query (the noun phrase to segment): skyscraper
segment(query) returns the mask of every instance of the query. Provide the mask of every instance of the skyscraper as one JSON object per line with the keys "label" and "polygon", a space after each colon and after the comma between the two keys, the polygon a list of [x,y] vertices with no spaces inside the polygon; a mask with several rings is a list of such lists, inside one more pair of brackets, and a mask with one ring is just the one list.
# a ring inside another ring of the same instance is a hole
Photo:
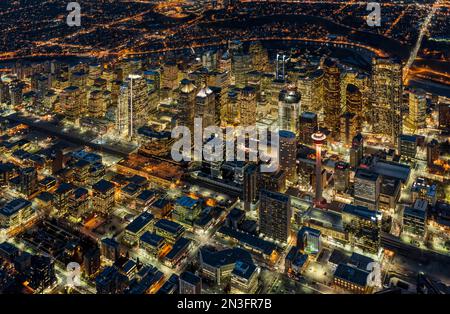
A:
{"label": "skyscraper", "polygon": [[195,118],[201,118],[204,127],[216,125],[216,118],[215,114],[216,106],[216,98],[213,92],[208,86],[204,88],[200,89],[196,96],[195,116]]}
{"label": "skyscraper", "polygon": [[239,99],[239,120],[241,126],[256,126],[256,116],[257,118],[256,110],[256,106],[257,106],[255,89],[247,85],[241,92]]}
{"label": "skyscraper", "polygon": [[339,138],[339,120],[336,118],[340,116],[341,112],[340,87],[340,72],[339,68],[337,64],[333,59],[327,58],[324,62],[323,66],[324,74],[323,85],[324,83],[324,99],[323,97],[324,103],[323,107],[324,109],[324,126],[330,130],[333,138]]}
{"label": "skyscraper", "polygon": [[427,164],[429,167],[434,165],[434,162],[440,158],[440,150],[438,141],[436,139],[432,139],[427,145]]}
{"label": "skyscraper", "polygon": [[322,191],[323,187],[322,176],[322,155],[321,148],[323,144],[324,144],[326,140],[326,136],[322,132],[318,130],[317,132],[312,135],[312,137],[315,147],[316,152],[315,179],[316,186],[315,189],[315,194],[314,203],[318,206],[322,205],[323,200]]}
{"label": "skyscraper", "polygon": [[406,120],[406,126],[413,132],[419,129],[425,128],[426,124],[426,115],[427,103],[425,91],[418,89],[414,90],[408,90],[408,100],[409,114]]}
{"label": "skyscraper", "polygon": [[280,130],[279,135],[279,141],[280,139],[279,148],[279,161],[280,169],[286,172],[287,178],[288,180],[293,181],[295,180],[297,173],[297,142],[296,135],[292,132],[284,130]]}
{"label": "skyscraper", "polygon": [[355,168],[359,167],[361,161],[363,157],[364,151],[364,139],[361,133],[359,133],[353,138],[350,151],[350,165],[352,169],[357,169]]}
{"label": "skyscraper", "polygon": [[189,80],[185,79],[181,81],[178,102],[179,114],[179,118],[178,125],[188,127],[192,135],[194,131],[194,122],[195,112],[194,114],[196,103],[196,98],[197,92],[196,94],[197,87]]}
{"label": "skyscraper", "polygon": [[291,202],[289,196],[280,193],[264,190],[263,189],[260,193],[259,223],[259,231],[266,236],[283,243],[287,243],[290,233],[290,222],[292,213],[291,210]]}
{"label": "skyscraper", "polygon": [[304,144],[311,145],[313,144],[312,136],[316,130],[318,125],[318,123],[317,114],[313,112],[303,112],[300,117],[300,142]]}
{"label": "skyscraper", "polygon": [[403,87],[402,76],[403,75],[402,64],[391,59],[383,58],[374,58],[372,61],[372,75],[371,110],[372,108],[371,122],[374,133],[384,135],[396,146],[398,137],[402,130],[402,114],[401,110],[402,106]]}
{"label": "skyscraper", "polygon": [[300,101],[300,96],[297,91],[293,89],[287,90],[282,90],[279,95],[279,123],[280,129],[292,132],[296,135],[300,134],[299,133],[299,125]]}

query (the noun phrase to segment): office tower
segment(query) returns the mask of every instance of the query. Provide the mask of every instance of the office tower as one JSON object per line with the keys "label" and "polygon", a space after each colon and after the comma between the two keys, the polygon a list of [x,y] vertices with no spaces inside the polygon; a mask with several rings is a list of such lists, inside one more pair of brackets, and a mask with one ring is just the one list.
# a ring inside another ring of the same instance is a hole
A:
{"label": "office tower", "polygon": [[438,104],[438,108],[439,114],[438,112],[439,118],[439,128],[443,130],[449,130],[450,128],[450,103],[445,102]]}
{"label": "office tower", "polygon": [[181,81],[180,88],[179,98],[178,99],[179,117],[178,126],[185,126],[189,128],[192,135],[194,131],[194,122],[196,103],[197,87],[189,80],[185,79]]}
{"label": "office tower", "polygon": [[348,146],[352,143],[352,139],[361,131],[361,127],[359,123],[360,119],[359,121],[358,115],[352,112],[346,111],[340,117],[340,139],[343,144],[347,146]]}
{"label": "office tower", "polygon": [[27,168],[23,168],[20,172],[19,177],[21,181],[20,183],[19,190],[22,194],[26,195],[27,197],[37,192],[38,188],[38,176],[36,168],[32,167],[28,167]]}
{"label": "office tower", "polygon": [[194,274],[188,271],[184,271],[184,272],[180,274],[179,281],[179,290],[180,294],[201,294],[202,290],[202,285],[201,278]]}
{"label": "office tower", "polygon": [[418,89],[415,90],[408,90],[408,102],[409,112],[408,116],[406,120],[406,126],[413,132],[419,129],[426,128],[426,117],[427,101],[425,91]]}
{"label": "office tower", "polygon": [[178,198],[175,204],[174,209],[172,212],[172,218],[179,223],[184,224],[189,226],[193,226],[196,219],[200,213],[202,209],[202,205],[200,201],[192,198],[188,196],[183,196]]}
{"label": "office tower", "polygon": [[23,91],[25,87],[24,83],[22,81],[18,80],[13,80],[9,85],[9,90],[10,96],[11,106],[17,106],[22,104],[23,100]]}
{"label": "office tower", "polygon": [[364,155],[364,139],[361,133],[359,133],[353,138],[350,150],[350,166],[353,170],[354,169],[358,168],[362,159]]}
{"label": "office tower", "polygon": [[258,178],[257,185],[258,183],[258,190],[267,190],[277,192],[284,192],[286,189],[286,181],[287,177],[286,172],[280,169],[279,170],[273,173],[259,173]]}
{"label": "office tower", "polygon": [[208,86],[204,88],[200,89],[196,96],[195,116],[195,118],[201,118],[202,120],[203,127],[213,126],[216,125],[216,118],[215,114],[216,106],[216,97],[213,92]]}
{"label": "office tower", "polygon": [[257,202],[258,195],[257,182],[258,175],[257,170],[257,166],[254,164],[250,164],[245,168],[244,173],[243,192],[242,199],[244,203],[244,210],[248,212],[251,208],[251,206]]}
{"label": "office tower", "polygon": [[110,93],[107,91],[93,90],[95,91],[91,91],[88,103],[88,113],[90,117],[99,118],[103,118],[106,113],[106,109],[109,107],[110,99]]}
{"label": "office tower", "polygon": [[269,114],[275,113],[277,117],[279,114],[279,101],[280,91],[281,91],[286,88],[286,82],[281,80],[273,79],[270,83],[268,87],[266,88],[267,92],[267,98],[269,102]]}
{"label": "office tower", "polygon": [[249,51],[252,61],[252,65],[253,69],[260,72],[264,72],[268,70],[269,64],[269,59],[267,51],[259,41],[257,42],[253,42],[250,44]]}
{"label": "office tower", "polygon": [[296,90],[291,89],[289,90],[282,90],[279,95],[279,123],[280,129],[292,132],[297,136],[299,133],[299,126],[300,102],[300,96]]}
{"label": "office tower", "polygon": [[299,73],[298,72],[297,83],[297,89],[301,97],[302,104],[300,109],[301,113],[309,111],[312,111],[312,106],[313,98],[315,91],[313,91],[313,79],[311,75],[309,75],[309,71],[306,69],[301,69]]}
{"label": "office tower", "polygon": [[367,169],[361,168],[357,168],[354,179],[354,202],[356,205],[360,205],[368,207],[371,211],[378,211],[378,206],[381,181],[381,176]]}
{"label": "office tower", "polygon": [[286,172],[287,179],[294,182],[297,175],[297,142],[296,135],[292,132],[284,130],[279,130],[279,165],[280,169]]}
{"label": "office tower", "polygon": [[364,206],[357,206],[349,204],[345,204],[342,213],[342,221],[344,230],[348,233],[350,245],[357,247],[368,253],[377,254],[380,248],[381,230],[381,214],[377,211],[372,210]]}
{"label": "office tower", "polygon": [[360,92],[361,104],[361,109],[358,113],[362,119],[362,120],[366,121],[368,112],[370,109],[369,105],[370,87],[370,76],[359,71],[352,69],[345,69],[341,75],[341,108],[345,108],[345,110],[350,111],[346,107],[347,105],[347,90],[349,85],[352,85],[351,89],[355,90],[355,88]]}
{"label": "office tower", "polygon": [[276,58],[276,80],[278,80],[284,82],[286,81],[287,77],[287,63],[289,59],[289,57],[283,53],[277,53]]}
{"label": "office tower", "polygon": [[290,222],[292,213],[291,210],[291,202],[289,196],[279,193],[266,190],[262,190],[260,194],[259,223],[259,231],[266,236],[283,243],[287,243],[290,235]]}
{"label": "office tower", "polygon": [[247,83],[246,80],[247,73],[251,71],[251,56],[245,53],[241,49],[232,53],[232,73],[234,77],[234,85],[239,88],[245,87]]}
{"label": "office tower", "polygon": [[257,105],[255,89],[247,85],[246,87],[242,89],[239,98],[238,102],[239,106],[239,125],[244,127],[249,126],[256,127],[256,121],[257,113],[256,109]]}
{"label": "office tower", "polygon": [[345,193],[349,186],[349,164],[345,162],[341,161],[337,162],[336,162],[335,166],[334,179],[334,189],[338,192]]}
{"label": "office tower", "polygon": [[311,145],[313,144],[312,136],[315,132],[317,128],[318,124],[317,115],[318,114],[311,112],[306,111],[301,114],[300,119],[300,142],[304,144]]}
{"label": "office tower", "polygon": [[[224,108],[223,100],[226,96],[222,93],[222,88],[214,86],[209,86],[210,90],[213,92],[214,98],[214,121],[212,125],[219,126],[221,126],[222,122],[222,118],[224,115],[224,111],[223,106]],[[209,114],[212,115],[212,113]]]}
{"label": "office tower", "polygon": [[372,61],[372,77],[371,108],[372,110],[371,121],[373,133],[384,135],[396,146],[396,142],[402,130],[402,98],[403,94],[402,69],[402,64],[386,58],[374,58]]}
{"label": "office tower", "polygon": [[89,72],[87,80],[87,85],[89,86],[93,86],[95,81],[96,80],[101,77],[102,73],[102,66],[99,64],[90,64],[89,67]]}
{"label": "office tower", "polygon": [[321,247],[321,243],[320,238],[321,234],[320,230],[319,230],[305,226],[302,226],[297,235],[297,247],[301,250],[308,254],[319,254]]}
{"label": "office tower", "polygon": [[157,91],[159,92],[161,88],[161,73],[160,69],[150,69],[143,72],[143,77],[147,80],[147,84],[152,86],[152,89]]}
{"label": "office tower", "polygon": [[118,105],[116,115],[116,128],[119,134],[123,136],[127,136],[130,140],[134,136],[138,128],[146,123],[148,116],[148,96],[145,79],[141,76],[136,74],[130,74],[127,79],[120,88],[120,91],[118,99]]}
{"label": "office tower", "polygon": [[323,69],[317,69],[317,70],[313,72],[310,74],[312,81],[312,92],[313,90],[311,106],[309,110],[318,114],[324,107],[325,90],[324,87],[324,78],[325,74]]}
{"label": "office tower", "polygon": [[427,145],[427,164],[429,167],[433,166],[435,161],[439,160],[440,156],[440,146],[437,140],[436,139],[432,139]]}
{"label": "office tower", "polygon": [[116,121],[116,130],[119,135],[125,137],[129,137],[129,114],[130,116],[129,107],[130,87],[127,82],[122,83],[120,86],[118,97],[118,101],[116,113],[115,117]]}
{"label": "office tower", "polygon": [[84,109],[82,108],[84,103],[83,98],[84,94],[81,91],[79,87],[73,86],[69,86],[62,91],[60,95],[60,99],[61,109],[64,113],[67,119],[71,121],[76,121],[81,118],[81,114]]}
{"label": "office tower", "polygon": [[218,58],[217,51],[211,50],[209,50],[204,53],[203,53],[201,57],[202,65],[205,68],[209,71],[215,71],[218,65]]}
{"label": "office tower", "polygon": [[326,136],[319,130],[311,136],[312,139],[315,146],[316,153],[315,176],[315,182],[316,184],[315,189],[315,193],[314,202],[316,206],[320,206],[323,202],[322,191],[323,186],[322,177],[322,154],[321,149],[322,145],[326,143]]}
{"label": "office tower", "polygon": [[340,71],[337,64],[334,60],[327,58],[323,65],[324,74],[323,83],[324,88],[323,93],[324,122],[324,126],[331,131],[332,138],[339,138],[339,119],[336,118],[341,115],[340,83]]}
{"label": "office tower", "polygon": [[417,199],[412,206],[405,207],[403,214],[403,233],[421,239],[425,239],[427,232],[427,221],[428,217],[427,213],[428,209],[428,201],[423,199]]}
{"label": "office tower", "polygon": [[163,64],[162,70],[161,87],[161,88],[165,88],[171,90],[177,89],[179,80],[178,79],[178,65],[173,61],[167,61],[167,62]]}
{"label": "office tower", "polygon": [[223,53],[219,59],[219,70],[222,71],[230,73],[232,72],[232,60],[231,55],[229,51],[227,51]]}
{"label": "office tower", "polygon": [[363,103],[362,94],[358,87],[352,84],[348,84],[346,90],[346,111],[350,112],[356,115],[357,115],[359,121],[363,121]]}
{"label": "office tower", "polygon": [[102,179],[96,183],[92,186],[93,194],[93,200],[92,205],[95,212],[100,214],[106,216],[111,212],[115,203],[115,188],[114,184],[106,180]]}
{"label": "office tower", "polygon": [[0,104],[9,104],[10,102],[10,98],[9,87],[7,83],[2,81],[1,77],[0,80]]}
{"label": "office tower", "polygon": [[399,154],[403,157],[411,159],[414,159],[417,153],[418,140],[416,136],[412,135],[402,134],[399,137]]}

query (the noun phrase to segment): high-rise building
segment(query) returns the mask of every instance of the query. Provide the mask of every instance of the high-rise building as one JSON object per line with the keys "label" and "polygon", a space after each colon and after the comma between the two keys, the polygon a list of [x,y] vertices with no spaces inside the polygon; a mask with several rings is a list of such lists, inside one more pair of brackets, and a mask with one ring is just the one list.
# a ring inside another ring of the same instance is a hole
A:
{"label": "high-rise building", "polygon": [[291,202],[289,196],[280,193],[264,190],[263,189],[260,193],[259,223],[259,231],[266,236],[286,244],[290,235],[290,223],[292,214],[291,209]]}
{"label": "high-rise building", "polygon": [[372,61],[372,78],[371,107],[372,111],[371,122],[374,133],[384,135],[396,146],[396,142],[402,130],[402,108],[403,86],[402,78],[403,72],[402,64],[393,60],[384,58],[374,58]]}
{"label": "high-rise building", "polygon": [[438,112],[439,118],[439,128],[443,129],[444,130],[449,130],[450,128],[450,103],[446,102],[443,102],[438,105],[439,114]]}
{"label": "high-rise building", "polygon": [[286,54],[282,53],[277,53],[276,58],[276,80],[282,81],[285,82],[287,78],[287,63],[289,59],[289,58]]}
{"label": "high-rise building", "polygon": [[359,133],[353,138],[350,153],[350,165],[352,169],[354,169],[358,168],[363,157],[364,153],[364,139],[361,133]]}
{"label": "high-rise building", "polygon": [[358,168],[356,171],[354,181],[354,201],[356,205],[366,206],[373,211],[378,211],[378,206],[381,181],[381,176],[367,169],[362,168]]}
{"label": "high-rise building", "polygon": [[[362,119],[362,120],[367,121],[367,116],[370,109],[369,105],[370,87],[370,76],[359,71],[355,70],[351,68],[352,69],[345,69],[341,76],[341,108],[346,108],[347,111],[347,90],[349,85],[353,86],[360,92],[361,100],[361,109],[358,113]],[[352,86],[351,89],[355,90]],[[354,111],[349,110],[353,113]]]}
{"label": "high-rise building", "polygon": [[19,188],[19,191],[23,194],[27,196],[29,196],[35,193],[38,189],[38,179],[37,172],[36,168],[32,167],[29,167],[21,169],[19,177],[21,180]]}
{"label": "high-rise building", "polygon": [[250,44],[249,51],[252,61],[252,65],[253,69],[260,72],[264,72],[268,70],[269,60],[268,54],[267,51],[260,42],[254,42]]}
{"label": "high-rise building", "polygon": [[357,206],[349,204],[345,204],[342,213],[342,221],[344,229],[349,234],[349,241],[351,246],[355,246],[368,253],[377,254],[380,248],[381,230],[381,215],[378,211],[374,211],[364,206]]}
{"label": "high-rise building", "polygon": [[286,172],[287,179],[294,182],[297,175],[297,142],[296,135],[292,132],[284,130],[280,130],[279,133],[279,163],[280,169]]}
{"label": "high-rise building", "polygon": [[209,87],[201,88],[197,94],[196,99],[195,114],[194,112],[195,118],[202,118],[203,127],[213,126],[216,125],[216,118],[215,114],[216,104],[216,97],[213,92]]}
{"label": "high-rise building", "polygon": [[416,136],[412,135],[405,134],[401,134],[399,137],[399,154],[403,157],[411,159],[415,158],[417,153],[418,139]]}
{"label": "high-rise building", "polygon": [[257,186],[257,166],[254,164],[250,164],[245,168],[244,172],[243,193],[243,197],[242,197],[244,204],[244,209],[247,211],[251,209],[251,206],[257,202],[258,195],[257,192],[258,191]]}
{"label": "high-rise building", "polygon": [[249,86],[245,86],[247,87],[243,88],[239,97],[239,116],[240,126],[256,126],[256,120],[257,114],[256,109],[257,105],[255,89]]}
{"label": "high-rise building", "polygon": [[127,79],[120,88],[120,92],[118,100],[118,105],[116,115],[116,128],[118,133],[131,139],[136,133],[138,128],[147,122],[149,110],[150,108],[148,100],[148,93],[145,79],[141,76],[136,74],[130,74]]}
{"label": "high-rise building", "polygon": [[95,91],[91,91],[88,103],[88,110],[89,116],[96,118],[101,118],[105,116],[106,110],[109,106],[110,100],[110,93],[107,91],[93,90]]}
{"label": "high-rise building", "polygon": [[279,95],[279,123],[280,129],[292,132],[297,136],[299,133],[299,128],[300,102],[300,96],[297,91],[292,89],[290,90],[282,90]]}
{"label": "high-rise building", "polygon": [[333,59],[327,58],[323,64],[324,75],[323,84],[324,88],[323,93],[324,122],[324,126],[330,130],[333,138],[339,138],[339,120],[336,118],[339,117],[341,113],[340,84],[340,70],[337,64]]}
{"label": "high-rise building", "polygon": [[98,182],[92,186],[93,193],[92,204],[94,211],[103,215],[108,215],[112,210],[115,203],[115,188],[114,184],[106,180],[103,179]]}
{"label": "high-rise building", "polygon": [[205,68],[209,71],[215,71],[218,65],[218,58],[217,51],[211,50],[209,50],[204,53],[203,53],[201,57],[202,65]]}
{"label": "high-rise building", "polygon": [[323,144],[325,144],[326,140],[326,136],[322,132],[318,130],[317,132],[312,135],[312,137],[315,147],[316,152],[315,173],[315,192],[314,203],[318,206],[322,205],[323,199],[322,192],[323,188],[322,175],[322,152],[321,148]]}
{"label": "high-rise building", "polygon": [[434,165],[434,162],[440,159],[440,147],[439,143],[436,139],[432,139],[427,145],[427,164],[429,167]]}
{"label": "high-rise building", "polygon": [[311,145],[313,144],[312,135],[316,132],[318,124],[317,114],[312,112],[306,112],[308,111],[301,113],[300,120],[300,142],[304,144]]}
{"label": "high-rise building", "polygon": [[418,89],[414,90],[408,90],[408,96],[409,114],[406,120],[406,124],[411,130],[413,132],[419,129],[425,128],[426,124],[426,117],[427,101],[425,91]]}
{"label": "high-rise building", "polygon": [[196,103],[197,87],[189,80],[185,79],[181,81],[178,102],[179,114],[178,119],[179,117],[178,125],[188,127],[192,135],[194,131],[194,122]]}
{"label": "high-rise building", "polygon": [[251,67],[252,61],[250,55],[243,52],[243,50],[237,50],[232,53],[232,74],[234,77],[234,85],[239,88],[244,88],[247,84],[246,79],[247,73],[251,71]]}
{"label": "high-rise building", "polygon": [[173,90],[177,88],[179,80],[178,79],[178,65],[175,63],[177,62],[169,61],[165,63],[164,62],[162,69],[161,88],[166,88],[170,90]]}
{"label": "high-rise building", "polygon": [[340,139],[343,144],[347,146],[351,145],[353,138],[361,131],[361,127],[360,127],[358,115],[352,112],[346,111],[340,117]]}
{"label": "high-rise building", "polygon": [[427,222],[428,214],[427,216],[428,206],[428,201],[423,199],[417,199],[413,205],[405,207],[403,214],[403,233],[414,236],[423,239],[426,237],[427,231]]}
{"label": "high-rise building", "polygon": [[180,294],[201,294],[202,290],[202,283],[201,278],[194,274],[188,271],[184,271],[186,272],[181,273],[179,279],[179,290]]}
{"label": "high-rise building", "polygon": [[65,88],[60,95],[60,100],[61,108],[65,115],[67,119],[71,121],[75,121],[79,120],[82,116],[81,115],[84,110],[85,100],[85,94],[81,92],[80,88],[75,86],[70,86]]}
{"label": "high-rise building", "polygon": [[350,112],[356,115],[358,119],[358,122],[361,123],[363,119],[363,103],[362,94],[358,87],[352,84],[348,84],[346,90],[346,111]]}
{"label": "high-rise building", "polygon": [[337,162],[336,162],[335,166],[334,179],[334,187],[337,193],[338,192],[346,192],[349,186],[349,164],[345,162],[341,161]]}

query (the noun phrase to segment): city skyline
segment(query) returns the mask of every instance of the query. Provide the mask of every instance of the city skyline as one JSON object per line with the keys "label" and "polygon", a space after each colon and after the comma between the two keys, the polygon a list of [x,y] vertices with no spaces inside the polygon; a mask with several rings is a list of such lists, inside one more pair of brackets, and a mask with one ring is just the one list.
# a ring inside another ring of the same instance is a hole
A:
{"label": "city skyline", "polygon": [[[450,2],[445,0],[363,2],[338,0],[279,1],[257,0],[78,1],[69,5],[60,1],[5,0],[0,9],[0,294],[243,294],[247,295],[302,294],[449,294],[450,286],[450,54],[448,31]],[[184,308],[195,305],[187,298],[179,305]],[[199,304],[210,309],[211,303]]]}

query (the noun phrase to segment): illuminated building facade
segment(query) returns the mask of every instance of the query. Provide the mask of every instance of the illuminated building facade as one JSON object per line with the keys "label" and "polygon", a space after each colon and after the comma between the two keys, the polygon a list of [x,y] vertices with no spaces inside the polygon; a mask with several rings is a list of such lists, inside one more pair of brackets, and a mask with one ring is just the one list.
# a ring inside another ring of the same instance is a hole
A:
{"label": "illuminated building facade", "polygon": [[292,213],[290,197],[280,193],[264,190],[260,191],[259,220],[259,231],[266,236],[283,243],[287,242],[290,235],[290,225]]}
{"label": "illuminated building facade", "polygon": [[372,86],[371,99],[372,115],[371,122],[374,133],[384,135],[396,146],[398,137],[402,130],[402,112],[403,86],[402,77],[403,75],[402,64],[393,60],[384,58],[374,58],[372,62]]}

